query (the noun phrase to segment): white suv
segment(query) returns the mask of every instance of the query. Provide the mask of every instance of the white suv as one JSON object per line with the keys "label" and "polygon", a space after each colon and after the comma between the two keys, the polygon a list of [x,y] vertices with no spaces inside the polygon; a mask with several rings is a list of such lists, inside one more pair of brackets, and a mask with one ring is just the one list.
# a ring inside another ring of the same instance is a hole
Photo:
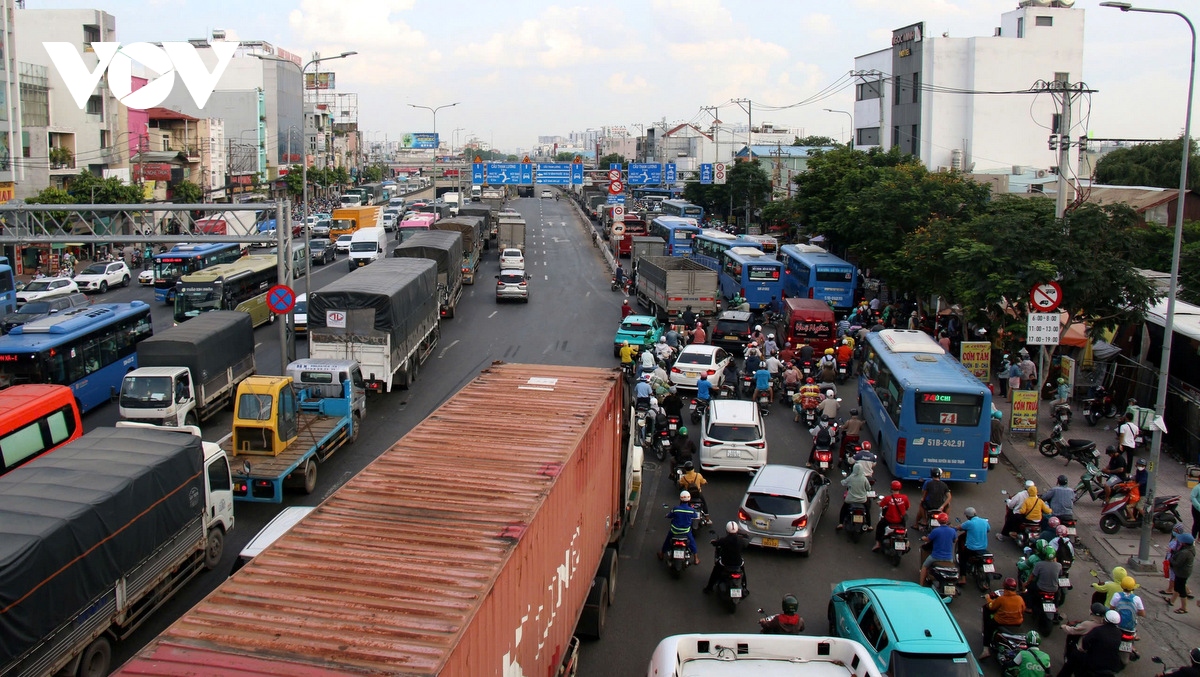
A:
{"label": "white suv", "polygon": [[721,470],[747,472],[760,470],[767,462],[768,451],[764,425],[756,403],[741,400],[712,399],[702,422],[701,432],[700,465],[703,471],[716,471]]}
{"label": "white suv", "polygon": [[505,248],[501,253],[499,258],[501,270],[525,270],[525,263],[522,250],[514,248]]}
{"label": "white suv", "polygon": [[74,276],[74,280],[81,290],[85,292],[94,291],[102,293],[115,286],[127,287],[131,279],[131,272],[124,261],[117,261],[113,262],[99,262],[93,263]]}

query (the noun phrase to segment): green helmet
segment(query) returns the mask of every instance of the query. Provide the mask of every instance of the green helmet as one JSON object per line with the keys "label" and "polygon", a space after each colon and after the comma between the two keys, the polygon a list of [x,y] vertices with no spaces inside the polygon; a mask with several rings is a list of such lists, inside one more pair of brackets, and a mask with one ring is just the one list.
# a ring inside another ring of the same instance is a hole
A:
{"label": "green helmet", "polygon": [[1040,634],[1036,631],[1032,630],[1027,632],[1025,638],[1027,646],[1031,648],[1036,647],[1040,644],[1041,638]]}
{"label": "green helmet", "polygon": [[1053,560],[1056,558],[1057,552],[1055,548],[1047,546],[1043,551],[1042,555],[1046,561]]}
{"label": "green helmet", "polygon": [[688,433],[687,427],[681,426],[678,430],[678,434],[681,435],[685,435],[685,437]]}
{"label": "green helmet", "polygon": [[794,614],[798,611],[799,605],[798,600],[793,594],[786,594],[782,601],[782,609],[785,614]]}
{"label": "green helmet", "polygon": [[1039,539],[1035,542],[1033,550],[1040,555],[1045,551],[1048,546],[1048,542],[1044,539]]}

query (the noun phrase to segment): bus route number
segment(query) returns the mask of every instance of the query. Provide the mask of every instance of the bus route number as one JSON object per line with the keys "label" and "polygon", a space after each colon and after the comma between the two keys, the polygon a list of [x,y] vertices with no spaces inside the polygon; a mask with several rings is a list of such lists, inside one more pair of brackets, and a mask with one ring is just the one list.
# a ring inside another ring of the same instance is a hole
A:
{"label": "bus route number", "polygon": [[945,425],[957,425],[957,413],[939,413],[939,423]]}

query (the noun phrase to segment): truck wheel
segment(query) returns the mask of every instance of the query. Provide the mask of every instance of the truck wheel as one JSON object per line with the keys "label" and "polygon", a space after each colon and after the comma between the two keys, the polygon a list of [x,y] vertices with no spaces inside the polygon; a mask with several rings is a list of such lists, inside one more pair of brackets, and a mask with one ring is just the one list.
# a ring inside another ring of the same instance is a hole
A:
{"label": "truck wheel", "polygon": [[204,563],[205,568],[209,570],[213,569],[219,564],[223,554],[224,542],[224,533],[219,527],[215,527],[209,530],[206,541]]}
{"label": "truck wheel", "polygon": [[608,604],[612,605],[615,598],[615,593],[618,571],[618,553],[616,548],[611,546],[605,549],[598,575],[608,580]]}
{"label": "truck wheel", "polygon": [[187,413],[184,421],[184,425],[189,426],[194,426],[198,425],[197,415],[193,411]]}
{"label": "truck wheel", "polygon": [[304,469],[303,488],[305,494],[311,494],[315,491],[317,482],[317,465],[315,461],[310,459],[306,464]]}
{"label": "truck wheel", "polygon": [[352,444],[357,441],[360,432],[361,422],[361,415],[357,412],[355,412],[352,417],[351,426],[351,431],[347,443]]}
{"label": "truck wheel", "polygon": [[592,585],[587,596],[583,610],[576,628],[576,634],[589,639],[601,639],[606,621],[606,609],[608,605],[608,594],[607,579],[598,576],[593,579]]}
{"label": "truck wheel", "polygon": [[107,637],[101,636],[88,645],[82,654],[77,672],[78,677],[106,677],[109,673],[112,655],[112,647]]}

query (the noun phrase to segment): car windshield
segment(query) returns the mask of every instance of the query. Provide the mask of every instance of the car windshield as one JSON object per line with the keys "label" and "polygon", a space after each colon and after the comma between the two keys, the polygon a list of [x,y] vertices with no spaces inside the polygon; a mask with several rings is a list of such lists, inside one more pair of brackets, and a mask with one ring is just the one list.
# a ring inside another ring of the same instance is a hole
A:
{"label": "car windshield", "polygon": [[746,496],[745,503],[746,508],[761,513],[773,515],[795,515],[804,513],[804,502],[802,498],[773,494],[751,493]]}
{"label": "car windshield", "polygon": [[627,332],[634,332],[641,333],[652,330],[651,325],[640,322],[626,322],[621,325],[621,330]]}
{"label": "car windshield", "polygon": [[293,313],[298,315],[307,313],[307,304],[306,300],[299,300],[295,302]]}
{"label": "car windshield", "polygon": [[524,281],[524,275],[520,273],[502,273],[500,276],[500,281],[505,284],[518,284]]}
{"label": "car windshield", "polygon": [[507,249],[503,252],[502,256],[506,258],[520,258],[522,255],[520,251],[515,249]]}
{"label": "car windshield", "polygon": [[716,423],[710,426],[707,432],[708,437],[719,441],[728,442],[749,442],[759,440],[761,436],[756,426],[750,425],[733,425]]}
{"label": "car windshield", "polygon": [[31,302],[26,304],[17,310],[17,314],[44,314],[49,312],[50,308],[50,304],[47,302]]}
{"label": "car windshield", "polygon": [[97,263],[89,266],[82,271],[82,274],[102,275],[106,272],[107,265],[102,263]]}
{"label": "car windshield", "polygon": [[977,668],[969,654],[948,655],[908,654],[893,652],[891,669],[887,672],[894,677],[973,677],[978,674]]}
{"label": "car windshield", "polygon": [[329,243],[327,240],[311,240],[310,243],[310,248],[314,250],[321,250],[327,247]]}
{"label": "car windshield", "polygon": [[338,242],[344,242],[348,243],[351,242],[353,236],[351,235],[343,235],[338,238]]}
{"label": "car windshield", "polygon": [[709,354],[694,352],[685,352],[681,353],[676,362],[680,364],[709,365],[712,365],[712,360]]}
{"label": "car windshield", "polygon": [[24,291],[31,292],[40,292],[49,290],[50,286],[50,280],[35,280],[30,282],[25,286]]}

